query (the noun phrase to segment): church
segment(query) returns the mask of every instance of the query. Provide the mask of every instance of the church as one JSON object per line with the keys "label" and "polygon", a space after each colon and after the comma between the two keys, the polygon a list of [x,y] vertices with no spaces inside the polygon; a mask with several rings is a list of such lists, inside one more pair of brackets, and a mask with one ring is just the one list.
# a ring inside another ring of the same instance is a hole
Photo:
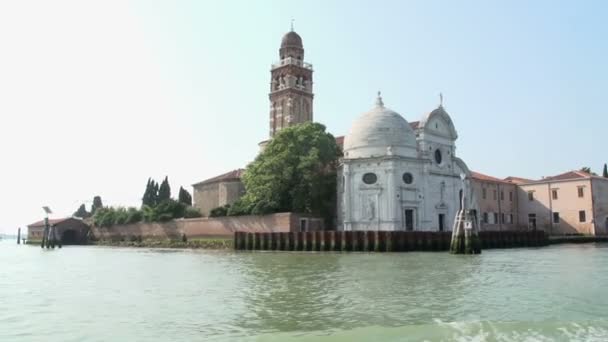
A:
{"label": "church", "polygon": [[[567,234],[580,233],[593,235],[608,234],[608,179],[579,171],[570,171],[556,176],[533,180],[517,177],[497,178],[469,170],[465,162],[456,156],[456,141],[458,136],[454,123],[442,103],[419,120],[410,122],[387,106],[379,93],[374,107],[357,118],[353,116],[353,123],[347,135],[335,137],[344,154],[338,170],[336,226],[325,229],[357,230],[447,231],[451,229],[464,197],[468,209],[475,209],[482,230],[542,229],[552,234]],[[270,71],[269,94],[269,139],[259,143],[261,150],[281,129],[302,123],[313,121],[313,66],[305,61],[302,38],[293,29],[282,37],[279,52],[279,61],[273,64]],[[239,169],[193,184],[193,203],[204,216],[209,216],[212,209],[233,203],[246,192],[241,180],[244,169]]]}
{"label": "church", "polygon": [[467,193],[461,176],[470,177],[470,173],[465,163],[455,155],[455,144],[457,133],[450,117],[441,105],[417,122],[409,123],[401,115],[385,106],[379,93],[375,107],[363,114],[355,120],[348,134],[344,138],[344,156],[338,171],[338,227],[347,230],[402,230],[409,231],[420,230],[427,231],[436,230],[443,231],[450,230],[456,213],[460,208],[462,196]]}

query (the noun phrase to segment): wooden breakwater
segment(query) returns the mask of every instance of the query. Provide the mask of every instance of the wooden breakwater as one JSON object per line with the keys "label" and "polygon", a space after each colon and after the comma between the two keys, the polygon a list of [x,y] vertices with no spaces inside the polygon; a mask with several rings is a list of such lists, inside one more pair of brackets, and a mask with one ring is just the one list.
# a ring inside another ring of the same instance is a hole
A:
{"label": "wooden breakwater", "polygon": [[[237,231],[234,235],[234,249],[239,250],[266,250],[289,251],[327,251],[395,252],[418,251],[445,251],[449,250],[451,239],[451,232],[397,231],[330,231],[263,233],[241,232]],[[544,246],[548,244],[547,235],[542,231],[481,231],[479,235],[483,249]]]}

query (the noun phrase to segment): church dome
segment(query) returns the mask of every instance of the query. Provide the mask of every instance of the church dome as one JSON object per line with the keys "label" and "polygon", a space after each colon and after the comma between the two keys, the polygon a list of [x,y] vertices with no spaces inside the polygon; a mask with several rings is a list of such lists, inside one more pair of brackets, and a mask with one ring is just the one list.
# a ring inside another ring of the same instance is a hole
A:
{"label": "church dome", "polygon": [[379,94],[377,101],[376,107],[360,116],[352,125],[349,134],[345,137],[344,144],[344,152],[347,159],[376,157],[380,156],[393,155],[405,157],[417,157],[417,145],[414,131],[406,120],[399,114],[385,107]]}
{"label": "church dome", "polygon": [[302,40],[300,36],[295,32],[291,31],[289,32],[283,36],[281,44],[281,48],[291,47],[302,48],[303,48]]}

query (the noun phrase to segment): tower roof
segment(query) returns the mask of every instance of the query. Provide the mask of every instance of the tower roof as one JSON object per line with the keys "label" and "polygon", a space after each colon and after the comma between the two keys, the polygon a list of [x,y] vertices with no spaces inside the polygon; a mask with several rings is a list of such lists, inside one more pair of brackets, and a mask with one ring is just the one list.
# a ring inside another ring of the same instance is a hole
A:
{"label": "tower roof", "polygon": [[303,46],[301,37],[294,31],[290,31],[283,36],[281,44],[281,48],[293,47],[303,49]]}

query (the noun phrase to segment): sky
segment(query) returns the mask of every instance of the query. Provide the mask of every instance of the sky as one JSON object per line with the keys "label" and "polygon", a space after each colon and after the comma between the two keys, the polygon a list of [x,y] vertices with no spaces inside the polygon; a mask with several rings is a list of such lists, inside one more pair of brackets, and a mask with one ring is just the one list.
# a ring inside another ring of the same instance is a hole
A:
{"label": "sky", "polygon": [[345,135],[355,118],[372,107],[378,90],[382,92],[385,105],[401,114],[407,121],[415,121],[438,106],[440,92],[458,131],[457,153],[471,169],[498,177],[516,176],[538,178],[586,166],[599,173],[608,158],[603,142],[608,116],[604,104],[608,90],[608,3],[604,1],[317,1],[151,1],[151,0],[0,1],[0,232],[10,233],[44,217],[41,206],[50,206],[56,218],[72,214],[82,202],[89,207],[95,194],[101,196],[105,205],[139,206],[148,176],[160,181],[168,175],[174,196],[181,185],[192,192],[191,184],[246,165],[258,153],[258,143],[268,137],[270,64],[277,61],[281,36],[290,30],[291,19],[303,40],[306,60],[314,65],[314,118],[335,135]]}

